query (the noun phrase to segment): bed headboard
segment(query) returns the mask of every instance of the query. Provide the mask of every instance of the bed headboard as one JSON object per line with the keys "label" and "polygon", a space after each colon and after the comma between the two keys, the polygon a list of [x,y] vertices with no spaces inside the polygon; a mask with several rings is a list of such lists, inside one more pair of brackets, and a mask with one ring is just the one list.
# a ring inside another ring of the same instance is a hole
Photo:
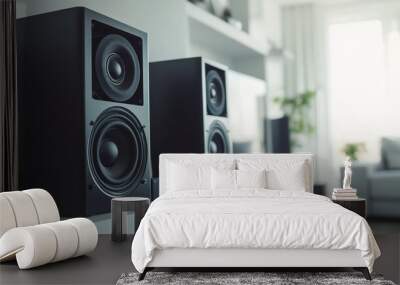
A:
{"label": "bed headboard", "polygon": [[166,170],[168,162],[190,160],[191,161],[207,161],[207,163],[213,164],[213,162],[217,162],[223,160],[231,160],[236,164],[236,160],[240,159],[271,160],[300,161],[304,161],[308,166],[309,171],[307,171],[305,180],[307,185],[305,187],[307,192],[313,192],[313,167],[314,169],[313,160],[313,154],[161,154],[159,161],[159,194],[161,195],[166,192],[166,181],[167,179]]}

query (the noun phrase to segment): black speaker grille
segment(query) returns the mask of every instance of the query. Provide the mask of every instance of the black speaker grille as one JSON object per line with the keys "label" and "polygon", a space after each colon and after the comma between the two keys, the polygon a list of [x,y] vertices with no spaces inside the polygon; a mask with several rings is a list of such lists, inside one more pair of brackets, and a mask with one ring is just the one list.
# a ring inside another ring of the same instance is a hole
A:
{"label": "black speaker grille", "polygon": [[227,133],[228,132],[222,122],[216,120],[211,123],[209,130],[208,143],[207,145],[208,153],[230,153],[229,140]]}
{"label": "black speaker grille", "polygon": [[226,116],[226,98],[225,79],[224,72],[211,67],[212,66],[206,65],[206,90],[207,112],[209,115],[220,116]]}
{"label": "black speaker grille", "polygon": [[127,104],[143,105],[143,64],[142,39],[136,36],[111,27],[93,20],[92,25],[92,69],[93,75],[92,86],[94,98],[107,101],[129,103]]}
{"label": "black speaker grille", "polygon": [[126,109],[121,107],[111,107],[103,112],[94,123],[91,133],[88,146],[88,155],[89,169],[93,179],[101,191],[107,195],[112,197],[119,196],[125,196],[133,191],[143,179],[147,162],[147,140],[142,126],[136,116]]}

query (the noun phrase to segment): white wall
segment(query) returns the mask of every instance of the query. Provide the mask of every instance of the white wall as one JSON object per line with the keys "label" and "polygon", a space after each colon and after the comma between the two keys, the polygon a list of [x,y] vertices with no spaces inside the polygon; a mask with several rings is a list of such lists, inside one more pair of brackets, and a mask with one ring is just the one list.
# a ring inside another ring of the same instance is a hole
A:
{"label": "white wall", "polygon": [[264,110],[263,108],[259,108],[260,99],[259,98],[264,96],[266,91],[265,81],[254,78],[231,70],[228,74],[228,91],[229,97],[228,106],[230,122],[232,126],[231,132],[231,136],[234,142],[238,142],[243,143],[250,142],[252,143],[251,152],[262,152],[263,148],[262,144],[263,140],[262,126],[263,122],[262,120],[263,114],[257,113]]}
{"label": "white wall", "polygon": [[189,47],[188,34],[188,27],[183,2],[184,0],[79,0],[17,0],[17,18],[67,8],[78,6],[83,6],[125,23],[148,33],[149,45],[149,60],[153,61],[183,57],[187,56]]}
{"label": "white wall", "polygon": [[281,7],[277,0],[263,0],[264,8],[263,6],[264,13],[266,34],[273,42],[279,46],[282,44],[282,18]]}
{"label": "white wall", "polygon": [[189,55],[190,56],[194,57],[201,56],[213,61],[218,62],[229,67],[231,67],[232,63],[232,57],[224,55],[223,53],[214,51],[215,50],[211,50],[205,46],[198,43],[191,42],[190,44],[190,48]]}

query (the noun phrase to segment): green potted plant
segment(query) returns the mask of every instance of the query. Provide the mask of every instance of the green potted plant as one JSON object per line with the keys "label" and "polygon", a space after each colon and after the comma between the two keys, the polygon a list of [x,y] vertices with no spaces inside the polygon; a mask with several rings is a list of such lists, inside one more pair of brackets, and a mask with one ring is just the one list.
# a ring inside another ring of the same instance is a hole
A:
{"label": "green potted plant", "polygon": [[313,101],[316,96],[316,92],[310,90],[302,93],[294,97],[275,97],[273,100],[274,103],[278,104],[280,108],[285,115],[289,117],[289,125],[291,145],[293,147],[300,147],[301,145],[299,141],[300,136],[305,136],[309,137],[315,133],[315,127],[310,116],[310,111]]}
{"label": "green potted plant", "polygon": [[342,152],[353,161],[357,161],[359,158],[359,154],[366,151],[365,143],[360,142],[358,143],[348,143],[343,147]]}

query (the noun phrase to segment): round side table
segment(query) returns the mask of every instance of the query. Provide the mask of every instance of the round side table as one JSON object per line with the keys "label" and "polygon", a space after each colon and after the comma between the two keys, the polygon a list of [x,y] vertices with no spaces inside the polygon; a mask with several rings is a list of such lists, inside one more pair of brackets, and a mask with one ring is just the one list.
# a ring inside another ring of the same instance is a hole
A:
{"label": "round side table", "polygon": [[126,239],[127,231],[127,212],[130,211],[134,212],[135,222],[134,232],[136,232],[141,220],[144,216],[150,204],[150,199],[142,197],[123,197],[119,198],[113,198],[111,201],[112,230],[112,241],[122,241]]}

